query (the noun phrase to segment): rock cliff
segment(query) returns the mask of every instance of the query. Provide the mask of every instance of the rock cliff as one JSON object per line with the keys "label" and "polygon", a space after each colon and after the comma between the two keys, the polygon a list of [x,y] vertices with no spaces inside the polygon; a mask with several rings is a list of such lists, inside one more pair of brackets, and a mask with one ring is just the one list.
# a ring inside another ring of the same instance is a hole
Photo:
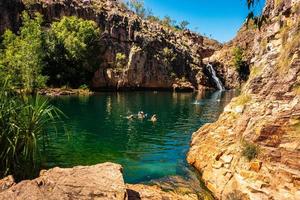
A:
{"label": "rock cliff", "polygon": [[[102,47],[101,58],[101,65],[95,74],[92,85],[96,89],[104,88],[115,89],[166,89],[187,90],[194,90],[206,88],[216,88],[210,74],[203,63],[203,59],[212,55],[217,50],[223,46],[216,41],[207,38],[194,33],[188,30],[181,31],[168,27],[164,26],[159,23],[154,21],[144,20],[115,0],[92,0],[88,1],[74,0],[23,0],[23,4],[18,0],[9,1],[7,0],[2,0],[4,5],[0,4],[1,21],[0,26],[0,34],[6,28],[11,28],[16,29],[20,22],[19,15],[23,8],[35,13],[37,11],[43,14],[47,24],[62,17],[74,15],[82,18],[96,21],[102,31],[102,38],[100,42]],[[235,87],[237,85],[231,84],[227,84],[227,88]],[[236,81],[240,81],[235,76],[231,76],[230,79],[234,77]],[[224,75],[224,73],[218,73],[219,76]],[[226,80],[226,75],[221,79]]]}
{"label": "rock cliff", "polygon": [[[250,42],[245,49],[248,55],[251,72],[250,77],[243,87],[240,96],[236,98],[227,106],[217,122],[206,125],[193,134],[191,145],[187,161],[200,171],[207,186],[215,195],[219,199],[250,199],[254,200],[267,199],[282,200],[286,199],[293,200],[300,200],[300,56],[300,10],[299,0],[285,0],[279,1],[267,0],[263,15],[267,19],[260,31],[252,29],[248,31],[244,29],[233,42],[249,40],[245,36],[251,34]],[[211,57],[216,61],[224,65],[229,65],[220,58],[223,52],[230,51],[230,44]]]}

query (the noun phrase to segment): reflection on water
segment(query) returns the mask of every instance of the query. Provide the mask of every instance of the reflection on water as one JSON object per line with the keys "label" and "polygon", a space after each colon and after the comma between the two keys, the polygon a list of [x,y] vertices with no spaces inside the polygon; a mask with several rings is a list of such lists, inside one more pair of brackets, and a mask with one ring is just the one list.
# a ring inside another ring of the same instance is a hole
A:
{"label": "reflection on water", "polygon": [[[184,175],[188,173],[188,168],[185,160],[185,156],[188,149],[191,134],[201,126],[206,123],[215,121],[225,106],[235,94],[234,92],[196,93],[147,92],[128,92],[126,93],[100,93],[96,95],[88,97],[60,97],[52,99],[52,103],[60,108],[68,117],[65,121],[65,127],[72,133],[70,139],[63,134],[53,134],[51,141],[51,145],[48,149],[45,163],[47,167],[60,166],[65,167],[69,167],[77,165],[89,165],[108,161],[122,164],[124,168],[125,181],[132,183],[147,181],[172,175]],[[142,110],[150,116],[157,113],[158,119],[157,123],[152,123],[149,118],[142,120],[135,119],[130,121],[125,117],[131,114],[136,114]],[[57,132],[63,132],[62,128]]]}

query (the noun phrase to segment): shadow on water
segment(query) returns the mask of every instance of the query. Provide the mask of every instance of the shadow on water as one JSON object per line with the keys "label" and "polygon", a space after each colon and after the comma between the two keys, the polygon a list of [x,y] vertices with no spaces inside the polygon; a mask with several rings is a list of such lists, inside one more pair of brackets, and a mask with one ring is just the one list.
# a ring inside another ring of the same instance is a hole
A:
{"label": "shadow on water", "polygon": [[[64,125],[71,133],[70,137],[66,137],[61,126],[57,134],[51,134],[51,140],[46,153],[44,164],[45,167],[50,168],[55,166],[68,167],[79,165],[90,165],[109,161],[122,164],[124,168],[124,177],[126,182],[130,183],[147,182],[154,179],[159,179],[173,176],[192,177],[193,171],[186,163],[186,154],[188,150],[191,134],[204,124],[210,122],[216,121],[224,107],[235,95],[234,91],[221,92],[191,93],[153,92],[131,92],[115,93],[107,92],[99,93],[93,96],[71,97],[60,97],[54,98],[50,101],[63,111],[69,117],[64,121]],[[148,114],[147,118],[143,120],[135,119],[130,121],[125,117],[132,114],[136,114],[141,110]],[[155,124],[149,120],[152,114],[157,114],[158,120]]]}

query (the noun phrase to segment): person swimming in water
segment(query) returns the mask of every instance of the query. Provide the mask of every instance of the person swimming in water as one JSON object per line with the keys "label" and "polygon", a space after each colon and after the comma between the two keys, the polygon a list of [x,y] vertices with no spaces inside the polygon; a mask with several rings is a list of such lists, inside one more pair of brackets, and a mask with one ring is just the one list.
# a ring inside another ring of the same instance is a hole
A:
{"label": "person swimming in water", "polygon": [[134,119],[134,115],[130,114],[132,115],[127,116],[126,118],[129,120],[133,120]]}
{"label": "person swimming in water", "polygon": [[157,115],[155,113],[151,118],[150,120],[153,122],[156,122],[157,120]]}
{"label": "person swimming in water", "polygon": [[145,117],[145,115],[143,111],[139,111],[138,114],[138,118],[140,119],[144,119]]}

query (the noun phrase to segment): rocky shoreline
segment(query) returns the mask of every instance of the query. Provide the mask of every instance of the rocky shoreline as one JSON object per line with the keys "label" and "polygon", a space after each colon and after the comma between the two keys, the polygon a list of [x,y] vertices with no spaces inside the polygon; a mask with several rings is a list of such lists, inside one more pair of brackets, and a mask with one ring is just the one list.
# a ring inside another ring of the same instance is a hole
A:
{"label": "rocky shoreline", "polygon": [[[58,168],[58,167],[48,170],[42,170],[39,177],[33,180],[25,180],[15,184],[13,177],[9,176],[1,180],[0,181],[0,199],[7,199],[22,200],[26,199],[35,200],[45,199],[50,200],[67,200],[71,199],[84,200],[92,199],[107,200],[197,200],[200,195],[192,190],[182,187],[176,190],[165,190],[158,185],[125,184],[122,172],[123,170],[121,165],[112,163],[104,163],[91,166],[79,166],[72,168]],[[208,194],[205,198],[209,199]]]}
{"label": "rocky shoreline", "polygon": [[39,95],[52,97],[59,96],[76,96],[78,95],[83,96],[87,96],[92,95],[95,93],[87,89],[80,89],[62,88],[45,88],[38,91],[38,93]]}

